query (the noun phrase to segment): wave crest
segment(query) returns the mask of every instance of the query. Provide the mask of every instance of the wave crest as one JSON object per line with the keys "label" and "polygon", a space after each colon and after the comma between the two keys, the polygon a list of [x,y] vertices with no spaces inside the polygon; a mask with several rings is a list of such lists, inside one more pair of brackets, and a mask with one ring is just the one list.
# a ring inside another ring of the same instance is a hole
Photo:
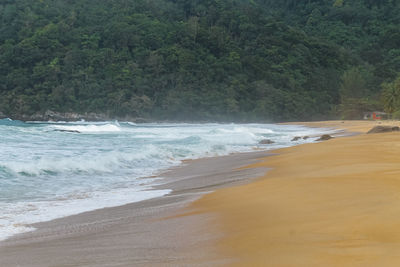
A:
{"label": "wave crest", "polygon": [[118,125],[112,124],[106,124],[104,125],[55,125],[52,127],[56,130],[69,131],[75,131],[83,133],[107,132],[117,132],[121,131],[121,129]]}

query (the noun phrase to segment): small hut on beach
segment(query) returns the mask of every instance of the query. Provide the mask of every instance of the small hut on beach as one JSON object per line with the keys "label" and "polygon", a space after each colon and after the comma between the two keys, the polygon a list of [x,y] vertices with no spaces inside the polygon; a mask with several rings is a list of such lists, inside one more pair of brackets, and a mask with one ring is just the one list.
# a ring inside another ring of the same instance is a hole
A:
{"label": "small hut on beach", "polygon": [[364,112],[363,120],[381,120],[388,119],[388,114],[384,112],[375,111],[373,112]]}

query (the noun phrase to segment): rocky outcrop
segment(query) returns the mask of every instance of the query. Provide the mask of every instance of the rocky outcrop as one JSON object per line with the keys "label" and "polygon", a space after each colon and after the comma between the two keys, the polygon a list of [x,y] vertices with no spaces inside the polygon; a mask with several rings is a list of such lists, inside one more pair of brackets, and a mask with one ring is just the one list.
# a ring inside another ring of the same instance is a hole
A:
{"label": "rocky outcrop", "polygon": [[295,137],[290,141],[297,141],[301,139],[306,140],[310,138],[309,136],[299,137],[301,136],[297,136]]}
{"label": "rocky outcrop", "polygon": [[32,117],[36,118],[35,117],[41,120],[48,121],[77,121],[81,120],[96,121],[101,121],[108,120],[109,118],[106,114],[88,113],[81,114],[73,112],[65,112],[65,113],[50,111],[52,110],[47,110],[45,113],[41,114],[36,114]]}
{"label": "rocky outcrop", "polygon": [[271,144],[275,143],[275,142],[269,139],[264,139],[260,141],[259,144],[263,144],[261,145],[267,144]]}
{"label": "rocky outcrop", "polygon": [[324,135],[323,135],[318,139],[315,141],[324,141],[329,140],[333,138],[331,135],[326,134]]}
{"label": "rocky outcrop", "polygon": [[297,141],[301,139],[301,137],[299,136],[294,137],[291,141]]}
{"label": "rocky outcrop", "polygon": [[113,120],[128,121],[140,123],[149,122],[149,120],[142,118],[132,117],[128,116],[122,117],[112,117],[107,114],[101,113],[84,113],[82,114],[74,112],[59,112],[48,110],[43,113],[36,113],[31,115],[21,114],[23,115],[17,114],[13,114],[8,116],[0,112],[0,118],[4,118],[9,117],[16,120],[27,121],[76,121],[84,120],[87,121],[102,121]]}
{"label": "rocky outcrop", "polygon": [[367,132],[367,134],[379,133],[383,133],[392,132],[396,131],[396,132],[400,130],[400,128],[397,126],[383,126],[379,125],[381,126],[376,126],[372,128],[372,129]]}

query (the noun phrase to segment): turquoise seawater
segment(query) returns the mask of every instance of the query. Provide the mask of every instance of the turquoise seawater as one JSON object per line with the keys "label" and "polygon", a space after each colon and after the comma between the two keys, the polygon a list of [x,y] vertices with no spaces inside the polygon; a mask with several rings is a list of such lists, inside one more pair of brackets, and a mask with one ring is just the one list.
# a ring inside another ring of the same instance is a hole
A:
{"label": "turquoise seawater", "polygon": [[[313,129],[300,126],[287,126],[268,124],[143,124],[137,124],[126,122],[82,122],[66,123],[36,122],[26,123],[3,118],[0,123],[0,240],[22,232],[33,230],[28,225],[32,223],[49,220],[100,208],[120,205],[169,194],[170,190],[150,190],[154,184],[162,183],[162,177],[148,178],[166,169],[180,164],[182,160],[230,154],[236,152],[248,152],[257,149],[272,149],[312,141],[316,138],[294,142],[289,141],[295,136],[314,135],[324,132],[324,129]],[[276,141],[273,145],[263,146],[258,145],[259,141],[266,138]]]}

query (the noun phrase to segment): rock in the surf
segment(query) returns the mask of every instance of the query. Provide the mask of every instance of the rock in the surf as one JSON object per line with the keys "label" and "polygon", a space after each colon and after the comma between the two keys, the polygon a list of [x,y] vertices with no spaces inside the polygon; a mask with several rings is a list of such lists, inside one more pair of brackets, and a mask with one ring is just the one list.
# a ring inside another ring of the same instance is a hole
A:
{"label": "rock in the surf", "polygon": [[269,139],[264,139],[260,141],[259,144],[264,144],[262,145],[267,144],[271,144],[275,143],[275,142]]}
{"label": "rock in the surf", "polygon": [[315,141],[324,141],[329,140],[333,138],[331,135],[326,134],[324,135],[323,135],[318,139]]}

